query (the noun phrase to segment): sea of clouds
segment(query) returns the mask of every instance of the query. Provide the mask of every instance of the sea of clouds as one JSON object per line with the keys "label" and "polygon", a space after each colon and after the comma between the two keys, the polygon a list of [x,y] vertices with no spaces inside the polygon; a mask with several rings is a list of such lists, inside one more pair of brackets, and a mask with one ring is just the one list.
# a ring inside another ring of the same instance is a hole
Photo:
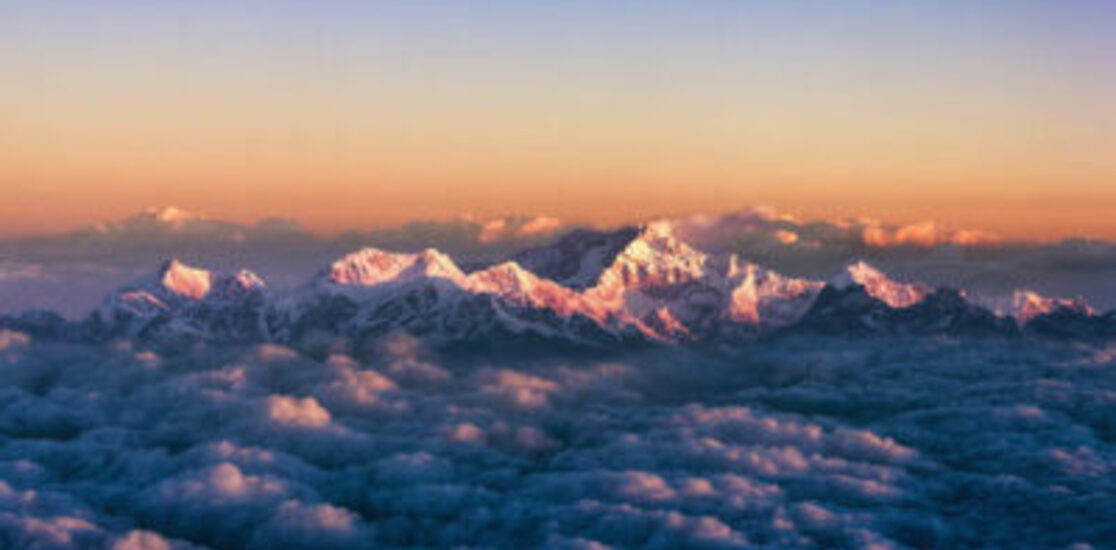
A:
{"label": "sea of clouds", "polygon": [[0,332],[0,548],[140,550],[187,549],[534,548],[583,549],[630,548],[1112,548],[1116,539],[1116,350],[1048,344],[788,340],[739,350],[669,351],[571,359],[438,357],[404,335],[389,339],[363,363],[343,354],[312,358],[278,345],[201,349],[169,357],[125,343],[97,347],[37,341],[19,332]]}

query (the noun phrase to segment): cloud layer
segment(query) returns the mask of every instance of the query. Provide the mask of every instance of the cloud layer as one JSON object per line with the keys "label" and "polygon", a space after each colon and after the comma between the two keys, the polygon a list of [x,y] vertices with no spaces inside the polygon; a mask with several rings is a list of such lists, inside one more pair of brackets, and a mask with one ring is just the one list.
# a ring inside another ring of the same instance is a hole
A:
{"label": "cloud layer", "polygon": [[595,359],[452,360],[432,357],[406,336],[387,342],[368,364],[337,355],[314,359],[282,346],[198,349],[184,356],[164,357],[120,343],[108,348],[50,344],[9,332],[0,351],[0,542],[4,548],[211,549],[358,548],[807,548],[1106,547],[1116,541],[1111,519],[1116,512],[1116,375],[1116,350],[1041,346],[1004,348],[989,344],[793,341],[728,354],[675,351]]}

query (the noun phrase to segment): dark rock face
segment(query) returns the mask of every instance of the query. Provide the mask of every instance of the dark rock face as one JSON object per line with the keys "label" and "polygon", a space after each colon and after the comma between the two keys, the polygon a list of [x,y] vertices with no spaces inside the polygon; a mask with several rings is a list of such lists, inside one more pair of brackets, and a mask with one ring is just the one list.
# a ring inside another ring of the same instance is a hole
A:
{"label": "dark rock face", "polygon": [[620,252],[639,235],[640,231],[637,227],[627,227],[609,232],[603,232],[584,229],[576,230],[564,236],[552,245],[526,250],[516,254],[511,259],[539,277],[549,279],[571,288],[583,290],[594,285],[600,275],[613,261]]}
{"label": "dark rock face", "polygon": [[941,288],[931,293],[922,301],[908,308],[893,310],[890,314],[896,325],[913,334],[943,334],[953,336],[1002,336],[1013,335],[1018,331],[1013,319],[999,317],[989,310],[973,304],[967,300],[962,292],[954,289]]}
{"label": "dark rock face", "polygon": [[869,295],[863,287],[854,285],[844,289],[840,289],[832,286],[826,286],[819,294],[813,305],[799,321],[786,330],[791,331],[801,331],[814,332],[829,335],[866,335],[884,332],[888,329],[890,308],[887,304]]}
{"label": "dark rock face", "polygon": [[1051,312],[1036,316],[1029,321],[1023,328],[1025,334],[1067,341],[1072,340],[1090,342],[1101,342],[1116,339],[1116,312],[1110,312],[1105,315],[1095,315],[1072,308],[1061,308]]}
{"label": "dark rock face", "polygon": [[952,289],[939,289],[927,295],[925,299],[905,308],[894,308],[868,294],[863,287],[855,286],[843,289],[828,286],[820,293],[814,305],[791,330],[813,332],[829,335],[862,336],[876,334],[932,336],[936,335],[981,337],[1013,335],[1018,332],[1012,319],[999,317],[989,310],[969,302],[960,291]]}

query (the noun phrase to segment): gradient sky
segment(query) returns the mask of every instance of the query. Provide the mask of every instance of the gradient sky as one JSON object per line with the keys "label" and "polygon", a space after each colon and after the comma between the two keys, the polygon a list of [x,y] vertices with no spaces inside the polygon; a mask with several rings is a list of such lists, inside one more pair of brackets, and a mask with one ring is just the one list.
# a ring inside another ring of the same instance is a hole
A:
{"label": "gradient sky", "polygon": [[579,221],[613,222],[662,214],[769,204],[807,216],[867,215],[893,221],[935,219],[949,226],[986,228],[1010,236],[1047,238],[1075,234],[1116,237],[1116,2],[1051,0],[850,2],[589,0],[571,1],[188,1],[6,1],[0,3],[0,234],[20,234],[78,226],[169,203],[233,220],[288,215],[322,232],[462,214],[548,213]]}

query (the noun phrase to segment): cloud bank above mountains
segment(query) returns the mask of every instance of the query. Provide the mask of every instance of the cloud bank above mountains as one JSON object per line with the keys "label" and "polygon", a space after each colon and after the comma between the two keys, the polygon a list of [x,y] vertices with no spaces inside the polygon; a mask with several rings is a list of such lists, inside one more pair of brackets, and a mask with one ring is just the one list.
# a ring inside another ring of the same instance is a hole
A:
{"label": "cloud bank above mountains", "polygon": [[[218,220],[172,208],[148,210],[128,218],[63,235],[0,240],[0,313],[39,307],[53,309],[75,317],[88,312],[107,291],[147,273],[167,258],[177,257],[211,269],[231,271],[247,267],[262,274],[273,287],[288,287],[300,283],[332,260],[367,245],[395,251],[416,251],[432,247],[447,253],[466,269],[490,265],[523,250],[551,243],[570,231],[593,230],[544,216],[512,216],[489,219],[461,218],[437,221],[418,221],[397,227],[324,236],[311,234],[293,220],[269,219],[252,225]],[[900,277],[936,285],[959,287],[1003,298],[1018,289],[1031,289],[1050,296],[1084,297],[1100,308],[1116,307],[1116,245],[1107,241],[1069,240],[1052,243],[1015,242],[976,230],[948,230],[929,222],[897,226],[873,220],[800,220],[767,207],[725,214],[701,214],[661,220],[690,245],[707,252],[736,252],[746,259],[789,275],[824,279],[836,273],[847,263],[862,258]]]}

